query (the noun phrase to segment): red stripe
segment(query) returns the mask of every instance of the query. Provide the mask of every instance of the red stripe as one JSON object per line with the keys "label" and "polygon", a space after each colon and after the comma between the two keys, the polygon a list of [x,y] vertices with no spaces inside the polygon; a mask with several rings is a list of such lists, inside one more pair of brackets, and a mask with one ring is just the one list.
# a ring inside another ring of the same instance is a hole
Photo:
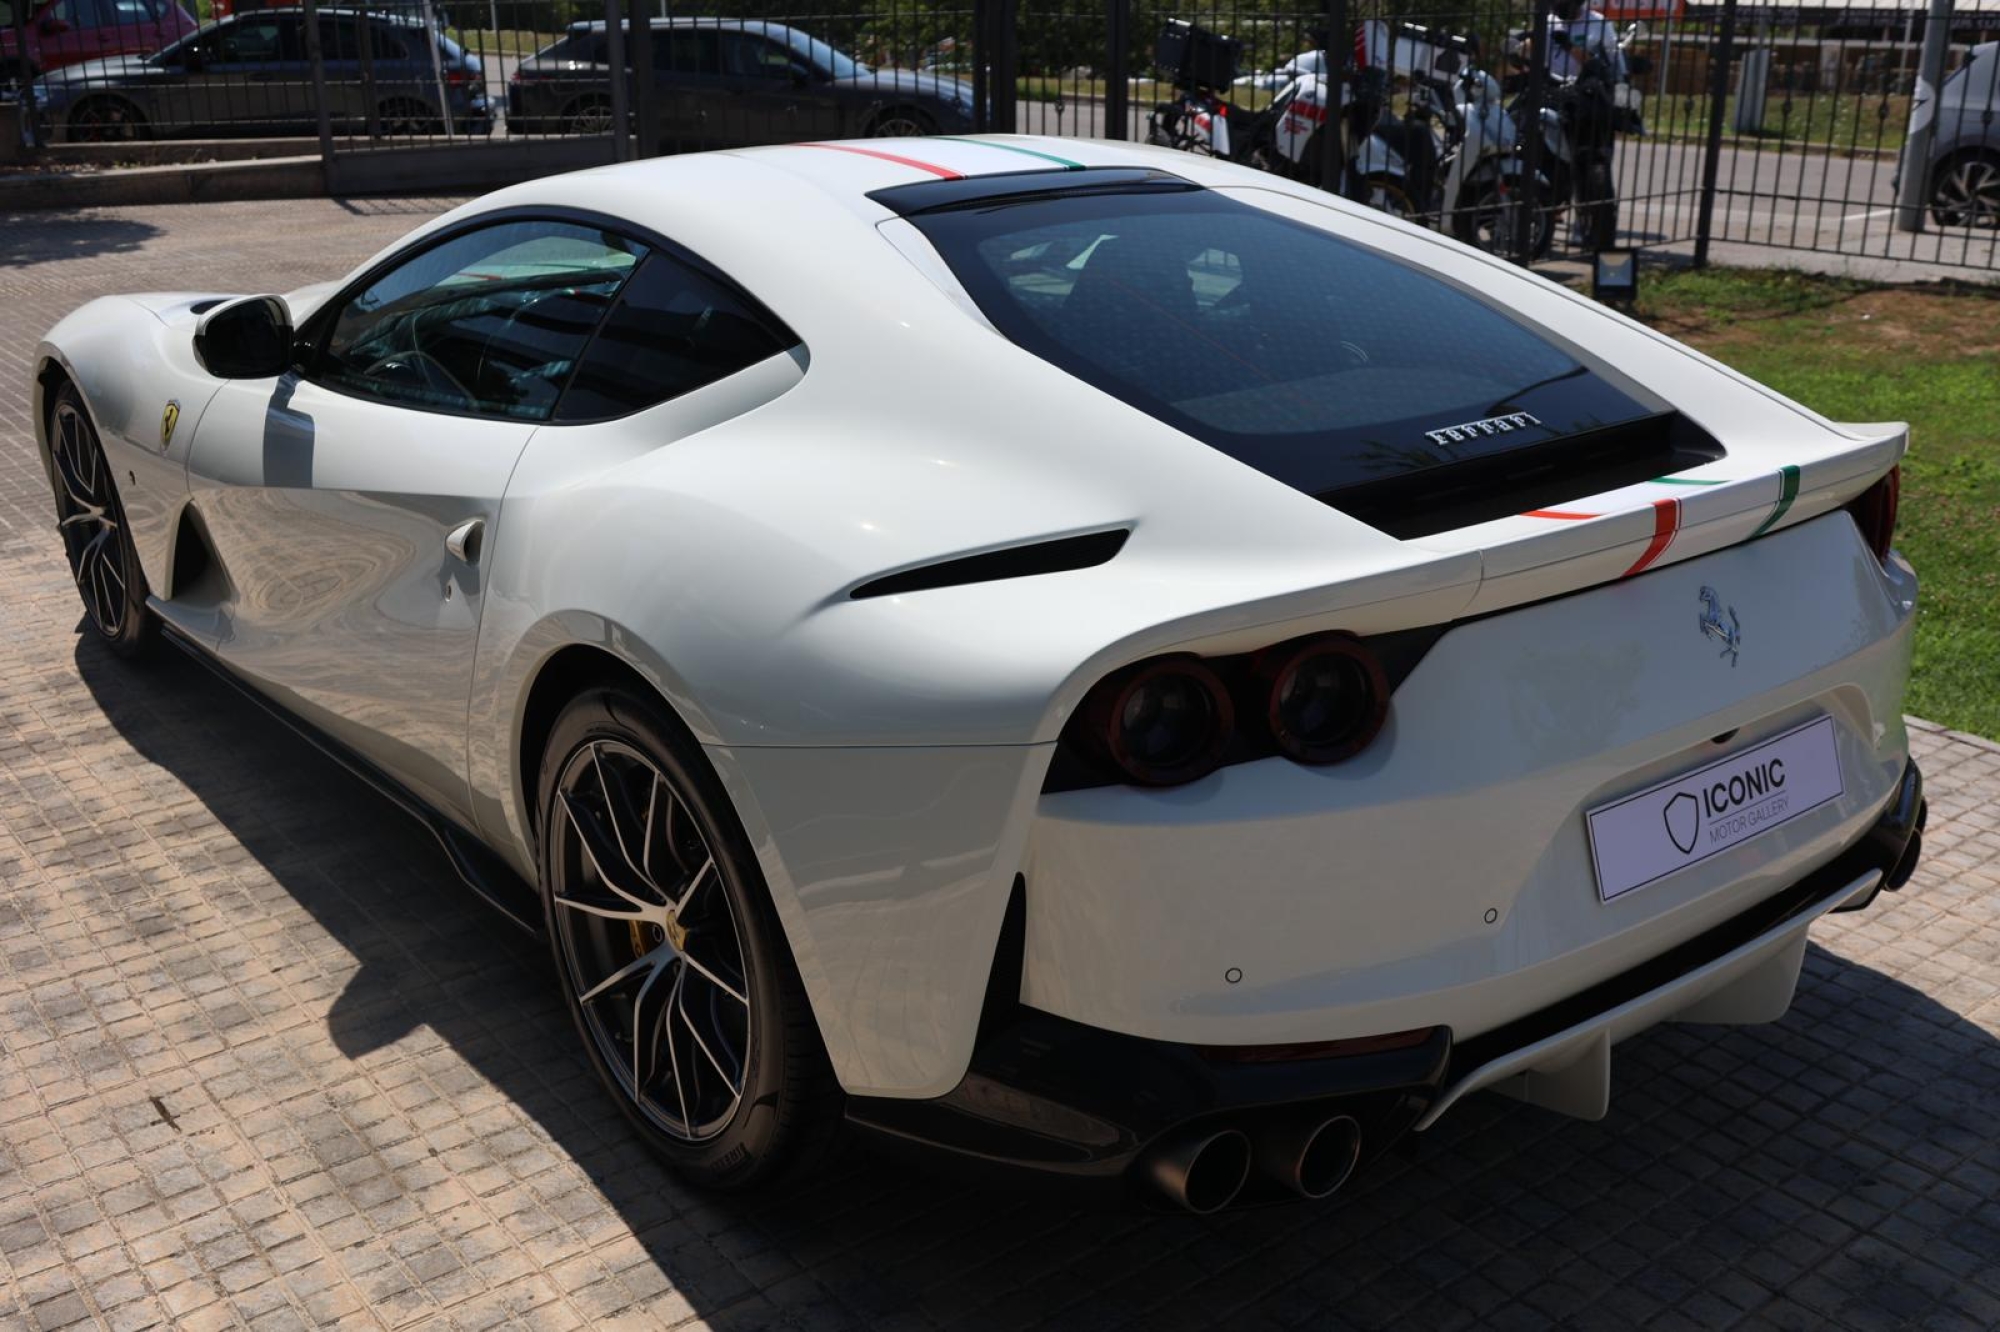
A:
{"label": "red stripe", "polygon": [[1680,524],[1680,501],[1676,499],[1662,499],[1654,502],[1655,518],[1655,529],[1652,541],[1638,560],[1622,576],[1629,577],[1641,572],[1655,562],[1669,547],[1678,531]]}
{"label": "red stripe", "polygon": [[1598,518],[1600,514],[1571,511],[1545,510],[1526,511],[1520,516],[1534,518],[1565,520],[1584,520]]}
{"label": "red stripe", "polygon": [[938,166],[895,154],[839,144],[809,142],[793,145],[799,147],[814,148],[855,154],[914,168],[948,180],[965,179],[961,174]]}

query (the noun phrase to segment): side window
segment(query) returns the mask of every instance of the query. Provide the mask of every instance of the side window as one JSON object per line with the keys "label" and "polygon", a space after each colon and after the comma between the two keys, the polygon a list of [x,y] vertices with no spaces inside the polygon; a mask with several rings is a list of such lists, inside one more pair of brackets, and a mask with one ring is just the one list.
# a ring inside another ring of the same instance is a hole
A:
{"label": "side window", "polygon": [[797,338],[768,312],[717,281],[664,254],[654,253],[640,266],[592,342],[554,414],[557,421],[587,421],[622,415],[664,402],[725,377],[797,344]]}
{"label": "side window", "polygon": [[[360,58],[360,20],[352,16],[326,16],[319,19],[323,57],[330,61],[358,62]],[[378,20],[368,23],[371,59],[375,62],[396,61],[410,58],[400,29]]]}
{"label": "side window", "polygon": [[760,79],[783,80],[790,78],[795,59],[789,49],[754,34],[729,34],[726,40],[733,49],[730,65],[734,72],[745,77]]}
{"label": "side window", "polygon": [[522,220],[483,228],[433,247],[390,270],[335,312],[312,377],[339,390],[416,407],[533,420],[547,419],[594,329],[646,251],[640,244],[593,227],[547,220]]}
{"label": "side window", "polygon": [[218,28],[204,39],[202,53],[210,65],[259,64],[302,58],[302,42],[295,22],[271,19],[242,19]]}
{"label": "side window", "polygon": [[723,72],[719,35],[713,30],[675,28],[656,32],[653,38],[654,67],[676,73],[718,75]]}

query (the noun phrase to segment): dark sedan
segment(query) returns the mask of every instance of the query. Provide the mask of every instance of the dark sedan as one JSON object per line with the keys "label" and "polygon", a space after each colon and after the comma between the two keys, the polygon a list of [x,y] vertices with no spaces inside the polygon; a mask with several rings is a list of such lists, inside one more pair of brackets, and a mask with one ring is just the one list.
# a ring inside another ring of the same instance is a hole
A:
{"label": "dark sedan", "polygon": [[[824,138],[916,135],[972,129],[972,88],[959,80],[908,71],[875,70],[825,42],[780,23],[747,20],[683,19],[653,22],[649,33],[657,118],[663,144],[673,148],[712,148]],[[611,128],[610,69],[604,23],[574,24],[564,38],[523,61],[509,81],[508,118],[510,133],[607,134]]]}
{"label": "dark sedan", "polygon": [[[41,110],[56,131],[74,141],[182,135],[317,132],[317,111],[303,12],[294,8],[238,13],[145,57],[127,56],[72,65],[48,74],[38,87]],[[491,127],[480,62],[455,42],[413,20],[347,10],[321,10],[319,20],[327,101],[334,128],[339,132],[418,135],[444,132],[446,115],[457,133],[485,134]]]}

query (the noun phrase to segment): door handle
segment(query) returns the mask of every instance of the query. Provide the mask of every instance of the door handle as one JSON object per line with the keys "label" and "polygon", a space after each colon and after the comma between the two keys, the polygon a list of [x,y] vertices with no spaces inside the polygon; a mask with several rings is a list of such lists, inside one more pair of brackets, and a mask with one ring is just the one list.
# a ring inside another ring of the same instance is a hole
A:
{"label": "door handle", "polygon": [[445,538],[446,549],[456,558],[469,565],[477,565],[480,555],[485,520],[481,517],[473,517],[463,522],[449,532]]}

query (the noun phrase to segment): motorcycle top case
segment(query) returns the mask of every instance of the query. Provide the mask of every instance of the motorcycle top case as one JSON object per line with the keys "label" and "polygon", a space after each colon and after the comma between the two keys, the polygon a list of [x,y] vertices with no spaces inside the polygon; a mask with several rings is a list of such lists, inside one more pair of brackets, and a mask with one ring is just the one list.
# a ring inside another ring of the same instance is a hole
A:
{"label": "motorcycle top case", "polygon": [[1241,47],[1240,41],[1210,32],[1185,20],[1170,20],[1165,25],[1156,45],[1155,58],[1157,67],[1174,73],[1176,82],[1211,87],[1226,87],[1236,79]]}

